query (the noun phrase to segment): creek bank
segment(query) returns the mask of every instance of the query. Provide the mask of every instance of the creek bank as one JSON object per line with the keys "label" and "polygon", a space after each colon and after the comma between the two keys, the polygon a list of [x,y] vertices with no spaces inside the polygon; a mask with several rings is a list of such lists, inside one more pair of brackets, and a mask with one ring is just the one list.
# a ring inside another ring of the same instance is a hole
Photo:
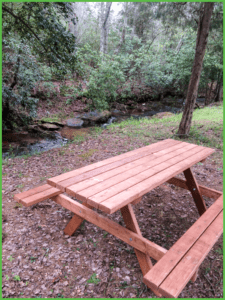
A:
{"label": "creek bank", "polygon": [[[167,99],[166,101],[160,102],[143,103],[140,105],[135,107],[133,102],[131,102],[126,105],[121,104],[116,108],[109,111],[98,112],[97,110],[86,113],[74,114],[73,118],[56,121],[36,120],[30,125],[17,132],[9,130],[3,131],[2,146],[3,158],[9,156],[14,156],[30,154],[45,151],[65,145],[70,140],[78,139],[86,134],[90,133],[92,126],[100,126],[103,128],[107,128],[107,126],[114,122],[120,122],[132,117],[133,119],[150,118],[154,116],[159,118],[181,112],[181,109],[183,105],[183,99],[178,99],[175,104],[173,100]],[[198,98],[197,100],[198,106],[204,102],[204,98]]]}

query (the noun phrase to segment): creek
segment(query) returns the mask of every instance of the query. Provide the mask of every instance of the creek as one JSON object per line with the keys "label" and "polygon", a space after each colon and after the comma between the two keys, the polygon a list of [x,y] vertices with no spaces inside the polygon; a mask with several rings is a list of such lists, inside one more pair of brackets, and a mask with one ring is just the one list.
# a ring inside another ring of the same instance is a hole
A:
{"label": "creek", "polygon": [[[43,137],[38,133],[27,131],[18,131],[18,132],[9,130],[3,131],[2,136],[2,158],[11,157],[26,155],[30,155],[49,150],[55,148],[59,148],[65,145],[69,142],[77,138],[85,135],[91,132],[93,125],[91,126],[83,127],[79,129],[67,126],[62,126],[56,131],[46,132]],[[107,126],[114,122],[120,122],[130,118],[140,119],[143,118],[150,118],[158,113],[165,112],[170,112],[175,114],[180,112],[182,107],[183,99],[179,99],[176,101],[176,105],[166,105],[158,102],[154,102],[150,110],[146,109],[142,111],[135,111],[132,109],[126,109],[124,112],[117,110],[112,111],[112,115],[106,123],[101,124],[97,124],[94,126],[99,126],[103,128],[107,128]],[[204,102],[204,98],[198,98],[197,103],[201,104]]]}

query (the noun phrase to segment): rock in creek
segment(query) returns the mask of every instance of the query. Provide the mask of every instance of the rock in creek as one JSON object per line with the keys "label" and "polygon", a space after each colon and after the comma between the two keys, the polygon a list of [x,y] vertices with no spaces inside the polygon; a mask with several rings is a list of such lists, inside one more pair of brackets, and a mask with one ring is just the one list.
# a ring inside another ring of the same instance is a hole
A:
{"label": "rock in creek", "polygon": [[67,120],[67,126],[77,128],[81,128],[83,126],[84,122],[84,121],[78,118],[75,118]]}
{"label": "rock in creek", "polygon": [[112,114],[108,111],[107,110],[99,112],[100,111],[94,110],[96,111],[89,112],[84,114],[79,117],[83,120],[84,120],[85,125],[94,125],[96,123],[103,123],[107,121],[111,115]]}
{"label": "rock in creek", "polygon": [[44,129],[47,130],[58,130],[60,127],[54,124],[46,123],[42,123],[44,124],[40,124],[39,126]]}

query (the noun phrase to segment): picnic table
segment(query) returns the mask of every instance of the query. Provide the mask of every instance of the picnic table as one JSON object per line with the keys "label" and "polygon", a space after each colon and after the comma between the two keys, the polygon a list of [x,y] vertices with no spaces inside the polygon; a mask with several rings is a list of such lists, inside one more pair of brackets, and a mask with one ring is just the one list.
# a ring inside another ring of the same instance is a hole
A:
{"label": "picnic table", "polygon": [[[203,260],[221,235],[223,228],[223,197],[221,192],[198,184],[190,168],[195,164],[204,161],[209,155],[213,153],[214,149],[204,147],[176,140],[168,139],[154,144],[125,153],[60,175],[47,180],[47,184],[35,188],[15,195],[15,200],[26,206],[30,206],[49,198],[75,214],[63,231],[68,235],[73,235],[84,219],[110,233],[133,247],[143,274],[143,281],[157,296],[178,297],[190,279],[196,281],[198,269]],[[182,237],[168,250],[143,237],[137,222],[132,206],[141,201],[143,195],[162,184],[166,182],[188,190],[191,192],[200,217]],[[111,215],[120,209],[126,228],[97,212],[94,208]],[[207,210],[203,195],[217,200]],[[186,180],[174,176],[183,172]],[[151,258],[158,262],[153,266]]]}

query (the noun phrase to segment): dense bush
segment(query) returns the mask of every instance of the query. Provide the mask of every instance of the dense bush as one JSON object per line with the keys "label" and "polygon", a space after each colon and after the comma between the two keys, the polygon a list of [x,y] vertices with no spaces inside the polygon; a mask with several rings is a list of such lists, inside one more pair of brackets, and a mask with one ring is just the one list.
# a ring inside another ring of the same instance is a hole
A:
{"label": "dense bush", "polygon": [[10,126],[10,121],[16,113],[16,109],[17,111],[21,106],[31,117],[35,116],[36,110],[36,106],[38,99],[31,97],[31,92],[37,82],[43,79],[39,71],[38,63],[33,55],[32,55],[30,47],[22,41],[18,41],[17,39],[13,37],[9,39],[3,39],[3,50],[4,48],[2,59],[3,70],[2,87],[3,118],[3,128]]}
{"label": "dense bush", "polygon": [[[138,97],[132,88],[137,82],[139,92],[144,95],[148,95],[150,99],[156,99],[168,94],[179,97],[186,94],[190,78],[195,51],[196,35],[194,31],[189,30],[183,38],[183,42],[179,51],[173,48],[170,43],[165,44],[157,49],[153,46],[151,47],[147,44],[141,46],[137,40],[131,41],[125,46],[126,52],[122,51],[118,54],[109,54],[102,57],[98,51],[92,51],[90,45],[86,44],[77,51],[77,75],[82,77],[87,84],[85,90],[77,90],[77,97],[84,96],[92,100],[92,106],[98,109],[105,109],[110,107],[115,100],[122,101],[131,98],[138,102]],[[219,61],[219,52],[208,51],[206,54],[200,82],[200,88],[203,89],[210,80],[215,80],[222,69],[222,65]],[[136,50],[134,44],[139,46]],[[132,50],[129,54],[128,49]]]}
{"label": "dense bush", "polygon": [[87,86],[86,96],[92,100],[92,105],[99,109],[107,109],[111,103],[115,101],[117,97],[118,93],[118,89],[121,88],[122,84],[125,82],[125,78],[123,70],[120,65],[118,61],[114,60],[110,60],[105,57],[104,60],[101,61],[96,69],[92,69]]}

